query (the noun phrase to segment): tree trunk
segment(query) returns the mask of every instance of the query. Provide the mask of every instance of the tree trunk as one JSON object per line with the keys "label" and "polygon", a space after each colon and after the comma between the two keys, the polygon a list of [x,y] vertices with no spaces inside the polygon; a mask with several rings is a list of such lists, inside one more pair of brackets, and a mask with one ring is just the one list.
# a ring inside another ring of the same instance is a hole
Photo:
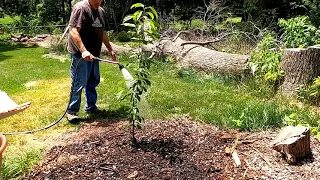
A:
{"label": "tree trunk", "polygon": [[68,5],[69,3],[69,7],[68,18],[71,14],[72,10],[72,0],[67,1],[69,2]]}
{"label": "tree trunk", "polygon": [[65,1],[64,3],[65,0],[61,0],[62,5],[61,9],[62,8],[63,22],[64,25],[66,23],[66,19],[65,8],[65,3],[64,5]]}
{"label": "tree trunk", "polygon": [[143,46],[143,50],[146,52],[152,52],[161,55],[167,56],[171,56],[178,60],[178,65],[181,67],[193,67],[197,69],[202,70],[206,72],[216,72],[220,73],[242,75],[247,69],[246,64],[249,56],[243,55],[233,54],[221,52],[209,49],[202,46],[191,44],[185,44],[186,42],[180,38],[178,38],[174,41],[166,39],[162,40],[156,45],[151,45]]}
{"label": "tree trunk", "polygon": [[284,59],[281,63],[281,67],[285,73],[284,81],[280,87],[280,90],[285,94],[293,95],[296,94],[296,88],[300,85],[307,85],[311,83],[316,77],[320,75],[320,60],[319,62],[320,54],[320,46],[314,46],[304,49],[292,48],[286,49],[284,55]]}
{"label": "tree trunk", "polygon": [[[145,45],[141,48],[145,52],[160,56],[171,56],[177,60],[177,64],[181,67],[193,67],[200,70],[210,73],[211,72],[216,72],[224,74],[242,75],[248,72],[247,65],[248,55],[243,55],[227,53],[217,51],[203,47],[192,42],[192,45],[178,37],[175,41],[167,39],[163,39],[156,43],[152,44]],[[112,43],[113,50],[118,54],[122,53],[126,53],[130,51],[137,51],[137,49],[133,49],[129,47],[118,46]],[[102,53],[107,53],[107,49],[102,45]]]}
{"label": "tree trunk", "polygon": [[281,153],[286,159],[289,164],[295,164],[299,160],[306,157],[311,154],[310,141],[310,129],[307,127],[298,126],[294,127],[292,126],[288,126],[280,132],[273,144],[272,148],[277,151]]}

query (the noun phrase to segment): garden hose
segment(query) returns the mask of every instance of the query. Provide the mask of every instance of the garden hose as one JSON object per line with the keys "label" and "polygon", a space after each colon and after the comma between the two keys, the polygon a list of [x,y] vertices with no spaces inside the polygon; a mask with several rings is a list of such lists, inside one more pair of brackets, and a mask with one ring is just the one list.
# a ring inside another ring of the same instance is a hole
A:
{"label": "garden hose", "polygon": [[[0,134],[7,135],[15,135],[26,134],[30,134],[44,130],[48,129],[54,126],[60,122],[64,117],[66,115],[67,111],[68,108],[70,103],[71,103],[72,93],[74,89],[74,81],[72,81],[71,89],[70,92],[70,96],[69,101],[66,108],[64,112],[59,119],[48,125],[44,127],[37,129],[28,131],[18,132],[0,132]],[[118,65],[120,70],[125,66],[122,65],[118,62],[110,60],[103,59],[96,57],[94,57],[93,60],[95,61],[104,62],[110,64],[114,64]],[[77,62],[75,70],[75,80],[77,76],[77,71],[79,63],[82,59],[82,58]]]}

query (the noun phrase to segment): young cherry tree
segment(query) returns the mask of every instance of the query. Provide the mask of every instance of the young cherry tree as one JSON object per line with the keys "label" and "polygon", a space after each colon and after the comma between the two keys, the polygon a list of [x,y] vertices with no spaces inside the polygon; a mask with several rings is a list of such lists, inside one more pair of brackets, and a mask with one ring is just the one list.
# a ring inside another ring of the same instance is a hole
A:
{"label": "young cherry tree", "polygon": [[151,59],[143,55],[142,49],[142,45],[150,43],[155,40],[159,39],[159,35],[158,30],[160,27],[159,23],[157,23],[158,15],[156,11],[153,7],[149,6],[148,7],[141,3],[136,3],[131,6],[131,9],[137,9],[134,14],[129,15],[125,17],[123,21],[123,25],[132,28],[129,32],[133,34],[133,40],[138,42],[139,46],[138,50],[131,57],[136,58],[135,65],[135,73],[136,77],[130,86],[130,91],[128,95],[130,99],[130,121],[132,124],[132,134],[133,142],[136,142],[135,133],[135,127],[140,127],[144,120],[145,119],[141,116],[138,104],[141,100],[143,94],[146,93],[148,88],[151,84],[148,78],[149,75],[148,70],[150,67]]}

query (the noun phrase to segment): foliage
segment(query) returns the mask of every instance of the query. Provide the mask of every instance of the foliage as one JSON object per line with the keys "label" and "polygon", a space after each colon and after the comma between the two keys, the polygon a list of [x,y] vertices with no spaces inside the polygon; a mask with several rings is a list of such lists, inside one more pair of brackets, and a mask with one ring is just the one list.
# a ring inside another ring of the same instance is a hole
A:
{"label": "foliage", "polygon": [[1,7],[3,8],[5,13],[11,16],[18,15],[26,19],[28,19],[37,20],[39,24],[46,24],[52,22],[53,22],[57,23],[67,19],[67,15],[71,13],[65,13],[68,11],[65,7],[69,7],[69,12],[71,9],[71,1],[63,0],[56,1],[46,0],[9,0],[11,1],[6,1],[2,4],[0,4],[0,9]]}
{"label": "foliage", "polygon": [[124,31],[122,31],[118,33],[117,36],[117,40],[120,42],[129,42],[131,39],[131,35],[128,33]]}
{"label": "foliage", "polygon": [[282,52],[277,49],[277,45],[276,40],[273,36],[273,35],[269,33],[261,40],[251,54],[249,60],[248,65],[255,77],[259,80],[263,80],[272,84],[275,84],[284,74],[284,72],[280,69],[279,65],[282,59]]}
{"label": "foliage", "polygon": [[297,89],[297,91],[298,99],[304,102],[310,103],[313,105],[319,105],[320,97],[320,77],[317,77],[312,83],[311,85],[300,85]]}
{"label": "foliage", "polygon": [[279,19],[279,26],[283,28],[284,32],[283,33],[283,38],[284,43],[287,48],[292,48],[301,47],[301,48],[316,44],[320,42],[319,38],[320,32],[316,27],[314,27],[308,17],[304,16],[299,16],[301,17],[292,18],[287,20],[283,19]]}
{"label": "foliage", "polygon": [[[313,131],[317,130],[319,122],[319,115],[310,108],[300,108],[290,105],[283,99],[270,98],[270,95],[263,92],[255,92],[244,82],[238,79],[216,74],[204,74],[188,69],[177,69],[174,63],[164,63],[160,61],[153,61],[149,70],[151,85],[148,90],[148,115],[143,117],[150,119],[166,119],[183,115],[188,113],[193,120],[199,121],[219,126],[221,128],[230,128],[237,127],[244,130],[250,130],[263,129],[282,126],[290,115],[296,113],[291,118],[301,124],[309,124]],[[48,59],[40,57],[47,51],[40,47],[27,47],[22,45],[0,42],[0,72],[2,76],[0,83],[1,90],[5,91],[18,103],[30,101],[34,105],[22,113],[0,121],[0,128],[2,132],[20,131],[33,129],[52,122],[62,114],[67,104],[70,87],[70,80],[69,76],[70,64],[61,62],[56,59]],[[57,126],[30,136],[7,136],[10,143],[5,152],[5,165],[8,169],[1,169],[7,179],[14,179],[16,174],[25,170],[25,164],[31,165],[35,157],[26,155],[31,149],[39,149],[38,143],[44,141],[49,142],[67,131],[76,131],[79,126],[70,125],[67,121],[63,121]],[[101,82],[97,90],[100,98],[98,103],[99,107],[107,110],[107,119],[122,119],[127,117],[128,103],[123,101],[119,102],[115,96],[119,87],[124,87],[123,79],[119,70],[113,66],[101,64]],[[132,62],[128,55],[122,55],[117,57],[121,63]],[[27,89],[24,84],[35,81],[36,85]],[[80,110],[80,116],[84,116],[84,112]],[[132,65],[127,68],[134,68]],[[20,156],[20,160],[15,158]]]}
{"label": "foliage", "polygon": [[287,113],[284,118],[283,125],[286,126],[305,126],[310,127],[312,135],[318,136],[319,138],[320,134],[320,125],[318,120],[319,114],[314,113],[311,106],[304,104],[295,100],[293,100],[287,105],[288,109]]}
{"label": "foliage", "polygon": [[149,73],[148,70],[150,67],[150,59],[143,56],[141,48],[142,44],[146,44],[154,40],[159,38],[159,34],[157,31],[160,26],[156,21],[158,19],[158,15],[155,9],[151,6],[147,7],[141,3],[136,3],[131,6],[131,9],[140,8],[134,14],[126,16],[123,21],[123,25],[134,29],[131,31],[134,40],[139,42],[140,46],[138,52],[133,56],[137,58],[135,71],[136,79],[133,83],[130,88],[130,95],[129,93],[130,98],[131,108],[130,110],[131,114],[130,121],[132,122],[133,134],[133,140],[135,140],[134,132],[135,124],[139,127],[144,119],[140,114],[140,110],[139,109],[138,104],[141,100],[143,94],[147,92],[147,87],[151,85],[150,81],[148,77]]}
{"label": "foliage", "polygon": [[5,14],[4,15],[4,11],[0,6],[0,18],[4,18]]}
{"label": "foliage", "polygon": [[15,15],[20,15],[25,17],[35,13],[36,11],[36,5],[40,3],[42,1],[40,0],[11,0],[9,1],[5,1],[1,3],[0,4],[0,9],[1,7],[4,11],[4,13],[10,15],[10,16]]}
{"label": "foliage", "polygon": [[35,165],[41,160],[42,156],[42,150],[41,150],[33,149],[35,150],[30,150],[26,152],[21,153],[18,157],[13,158],[9,160],[10,164],[5,156],[3,163],[1,174],[2,179],[11,179],[12,177],[16,177],[20,174],[25,173],[30,170],[33,165]]}
{"label": "foliage", "polygon": [[203,20],[199,19],[192,19],[191,21],[190,28],[191,30],[202,29],[204,27],[205,23]]}
{"label": "foliage", "polygon": [[3,25],[8,25],[14,23],[16,21],[20,21],[21,18],[19,16],[11,17],[7,15],[3,15],[5,16],[2,18],[0,18],[0,24]]}
{"label": "foliage", "polygon": [[263,104],[265,103],[259,104],[259,103],[254,105],[250,103],[245,106],[245,107],[241,112],[241,114],[238,119],[232,119],[233,125],[233,126],[242,130],[249,130],[266,129],[280,126],[282,122],[284,117],[284,113],[280,111],[278,105],[274,103]]}
{"label": "foliage", "polygon": [[300,1],[291,3],[293,7],[291,8],[296,8],[303,12],[301,12],[295,13],[298,15],[304,15],[309,17],[311,21],[315,26],[315,27],[319,27],[320,23],[320,1],[318,0],[304,0]]}

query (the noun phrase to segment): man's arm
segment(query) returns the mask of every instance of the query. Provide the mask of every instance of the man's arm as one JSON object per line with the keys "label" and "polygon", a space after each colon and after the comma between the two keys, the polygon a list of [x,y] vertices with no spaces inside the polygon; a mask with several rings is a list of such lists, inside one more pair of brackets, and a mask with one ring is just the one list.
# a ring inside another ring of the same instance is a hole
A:
{"label": "man's arm", "polygon": [[73,26],[70,26],[69,28],[69,32],[73,41],[76,45],[80,51],[82,55],[82,57],[83,59],[88,61],[92,61],[93,57],[94,58],[92,54],[88,51],[87,50],[84,45],[81,38],[79,32],[80,30],[81,29]]}
{"label": "man's arm", "polygon": [[108,50],[113,61],[116,61],[116,55],[112,48],[112,45],[111,47],[110,42],[106,31],[104,31],[103,36],[103,42]]}

